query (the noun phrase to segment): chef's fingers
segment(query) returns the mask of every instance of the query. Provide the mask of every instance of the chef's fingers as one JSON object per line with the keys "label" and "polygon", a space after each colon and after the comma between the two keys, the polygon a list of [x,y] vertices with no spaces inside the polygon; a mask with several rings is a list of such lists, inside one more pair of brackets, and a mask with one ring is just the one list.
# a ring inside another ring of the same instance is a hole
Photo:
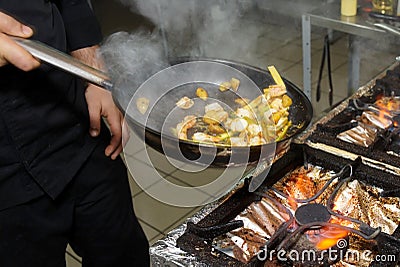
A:
{"label": "chef's fingers", "polygon": [[16,36],[26,38],[30,37],[33,33],[33,30],[27,26],[22,24],[10,16],[0,12],[0,67],[10,63],[23,70],[26,71],[32,70],[40,65],[40,62],[24,49],[15,43],[8,35]]}
{"label": "chef's fingers", "polygon": [[8,36],[0,32],[0,66],[6,65],[10,63],[14,65],[18,68],[22,70],[27,71],[37,68],[41,63],[36,59],[28,52],[23,48],[16,43]]}
{"label": "chef's fingers", "polygon": [[29,37],[33,34],[33,30],[29,27],[21,23],[12,17],[0,12],[0,32],[10,35],[20,37],[27,38]]}
{"label": "chef's fingers", "polygon": [[121,122],[122,124],[122,148],[124,148],[129,140],[130,138],[130,130],[127,124],[125,119],[123,117]]}
{"label": "chef's fingers", "polygon": [[123,149],[122,143],[120,143],[120,144],[117,148],[113,153],[111,156],[111,159],[114,160],[115,160],[122,151]]}
{"label": "chef's fingers", "polygon": [[110,143],[107,147],[105,151],[106,156],[110,156],[114,160],[121,153],[122,149],[122,130],[121,119],[122,115],[116,107],[115,106],[113,111],[108,113],[106,117],[110,130],[112,136],[111,137]]}
{"label": "chef's fingers", "polygon": [[[89,132],[92,137],[95,137],[99,135],[101,128],[101,107],[100,102],[94,101],[90,101],[90,98],[87,98],[87,102],[89,115],[89,121],[90,125]],[[86,94],[89,94],[92,93],[87,90],[86,89]]]}

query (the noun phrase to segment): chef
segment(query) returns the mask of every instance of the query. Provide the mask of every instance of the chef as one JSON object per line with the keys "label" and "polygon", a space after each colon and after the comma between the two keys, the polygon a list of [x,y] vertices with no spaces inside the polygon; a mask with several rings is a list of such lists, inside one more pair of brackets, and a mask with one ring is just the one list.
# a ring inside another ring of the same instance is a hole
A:
{"label": "chef", "polygon": [[[122,149],[122,127],[123,117],[113,101],[110,93],[51,66],[42,64],[14,42],[11,36],[36,39],[73,56],[95,67],[101,66],[96,57],[97,46],[102,39],[98,24],[86,0],[0,0],[0,266],[9,267],[17,266],[26,267],[65,266],[65,250],[68,243],[82,258],[83,266],[149,266],[148,242],[134,214],[126,169],[119,155]],[[108,122],[108,126],[103,122],[103,118]]]}

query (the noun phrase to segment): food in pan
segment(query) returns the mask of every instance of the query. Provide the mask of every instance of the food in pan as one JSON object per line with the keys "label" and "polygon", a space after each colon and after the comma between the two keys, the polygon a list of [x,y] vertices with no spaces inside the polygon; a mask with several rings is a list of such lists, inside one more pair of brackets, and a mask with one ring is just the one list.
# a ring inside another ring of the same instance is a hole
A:
{"label": "food in pan", "polygon": [[206,90],[204,88],[200,87],[198,88],[197,88],[196,92],[196,96],[204,100],[207,100],[208,96],[208,94]]}
{"label": "food in pan", "polygon": [[240,84],[240,80],[239,80],[235,78],[231,78],[231,80],[229,81],[224,82],[220,84],[219,90],[223,92],[231,89],[236,92],[238,89]]}
{"label": "food in pan", "polygon": [[136,104],[138,110],[141,114],[145,114],[149,106],[149,99],[145,98],[146,97],[142,97],[137,99]]}
{"label": "food in pan", "polygon": [[191,108],[194,104],[194,101],[188,97],[186,96],[183,97],[175,104],[179,107],[183,109],[187,109]]}
{"label": "food in pan", "polygon": [[[223,107],[220,103],[214,102],[205,105],[203,114],[189,114],[172,130],[178,138],[203,143],[215,143],[224,145],[241,146],[254,146],[261,145],[275,141],[279,141],[285,138],[289,129],[292,125],[289,115],[289,110],[293,101],[287,94],[285,85],[274,84],[264,89],[263,94],[250,101],[246,99],[234,100],[237,105],[234,111]],[[229,85],[232,90],[232,83]]]}
{"label": "food in pan", "polygon": [[235,91],[237,91],[239,87],[240,83],[240,81],[238,79],[234,78],[232,78],[230,82],[231,84],[231,89]]}
{"label": "food in pan", "polygon": [[239,104],[241,107],[246,106],[250,101],[249,99],[241,98],[237,98],[236,100],[235,98],[235,103]]}
{"label": "food in pan", "polygon": [[188,115],[190,116],[186,116],[182,122],[177,125],[176,130],[177,128],[178,138],[181,139],[187,139],[187,130],[190,128],[194,127],[196,123],[196,117],[192,115]]}
{"label": "food in pan", "polygon": [[222,93],[223,92],[229,90],[231,88],[231,84],[228,80],[227,82],[224,82],[220,84],[219,89]]}

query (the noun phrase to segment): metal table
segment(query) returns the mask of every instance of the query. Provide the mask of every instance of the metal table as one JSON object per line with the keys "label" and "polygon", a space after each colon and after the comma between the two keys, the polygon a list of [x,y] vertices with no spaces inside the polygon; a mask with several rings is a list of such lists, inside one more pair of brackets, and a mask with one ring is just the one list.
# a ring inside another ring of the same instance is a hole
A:
{"label": "metal table", "polygon": [[359,86],[360,60],[360,48],[358,44],[355,40],[357,37],[374,38],[372,39],[386,38],[391,35],[385,30],[377,27],[372,23],[376,22],[370,18],[368,13],[364,11],[362,7],[358,8],[356,16],[352,17],[341,16],[340,11],[340,1],[334,1],[336,2],[329,3],[306,14],[302,15],[303,61],[303,85],[305,94],[311,99],[311,27],[312,25],[325,28],[329,30],[337,31],[349,34],[349,58],[348,81],[348,96],[352,95]]}

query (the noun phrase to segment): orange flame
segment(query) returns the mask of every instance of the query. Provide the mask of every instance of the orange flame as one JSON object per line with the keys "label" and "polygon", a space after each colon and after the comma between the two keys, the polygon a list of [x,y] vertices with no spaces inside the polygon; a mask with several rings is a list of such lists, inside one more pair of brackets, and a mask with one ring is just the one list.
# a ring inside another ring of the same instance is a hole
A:
{"label": "orange flame", "polygon": [[380,109],[379,116],[380,119],[384,119],[384,116],[388,116],[391,117],[391,112],[399,110],[400,106],[400,104],[399,100],[391,98],[381,98],[375,102],[375,105]]}
{"label": "orange flame", "polygon": [[379,110],[379,119],[382,121],[386,120],[387,116],[391,117],[390,116],[390,113],[388,111],[392,110],[392,106],[391,101],[388,101],[386,104],[383,100],[379,100],[375,103]]}
{"label": "orange flame", "polygon": [[349,232],[347,230],[334,227],[324,227],[323,230],[322,238],[317,242],[316,247],[317,249],[321,250],[325,250],[330,248],[337,244],[339,240],[344,238],[348,236]]}
{"label": "orange flame", "polygon": [[288,204],[291,208],[292,210],[296,210],[298,207],[298,205],[294,198],[290,196],[288,196]]}

